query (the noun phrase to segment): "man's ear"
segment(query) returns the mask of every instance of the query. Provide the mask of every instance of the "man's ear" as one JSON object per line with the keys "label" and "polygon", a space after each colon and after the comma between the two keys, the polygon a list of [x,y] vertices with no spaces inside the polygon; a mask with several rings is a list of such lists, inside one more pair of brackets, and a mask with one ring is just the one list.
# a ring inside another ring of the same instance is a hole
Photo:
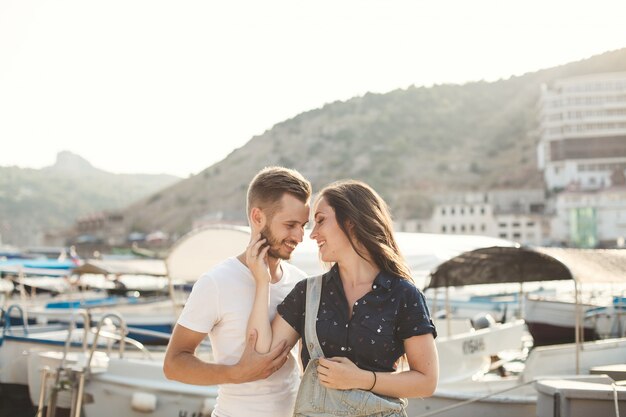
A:
{"label": "man's ear", "polygon": [[252,207],[249,218],[250,225],[253,230],[261,230],[265,226],[266,218],[265,214],[261,208],[257,207]]}

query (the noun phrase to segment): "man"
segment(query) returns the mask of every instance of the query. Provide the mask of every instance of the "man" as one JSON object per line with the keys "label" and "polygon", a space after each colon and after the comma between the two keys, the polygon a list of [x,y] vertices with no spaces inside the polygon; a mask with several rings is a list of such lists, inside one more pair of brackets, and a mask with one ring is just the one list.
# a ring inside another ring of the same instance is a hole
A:
{"label": "man", "polygon": [[[254,279],[246,264],[245,247],[239,256],[230,258],[215,266],[197,281],[176,325],[168,346],[164,363],[164,372],[167,378],[198,385],[219,385],[217,404],[213,414],[217,417],[272,417],[291,416],[299,383],[299,371],[295,357],[283,343],[265,355],[255,352],[256,332],[246,335],[246,328],[254,299],[256,287]],[[247,213],[252,230],[261,232],[269,246],[267,261],[272,281],[270,292],[270,313],[275,316],[277,306],[305,274],[290,264],[280,261],[289,259],[293,250],[303,239],[304,229],[309,217],[310,184],[298,171],[271,166],[260,171],[250,183],[247,198]],[[214,363],[207,363],[195,356],[195,350],[208,333],[211,341]]]}

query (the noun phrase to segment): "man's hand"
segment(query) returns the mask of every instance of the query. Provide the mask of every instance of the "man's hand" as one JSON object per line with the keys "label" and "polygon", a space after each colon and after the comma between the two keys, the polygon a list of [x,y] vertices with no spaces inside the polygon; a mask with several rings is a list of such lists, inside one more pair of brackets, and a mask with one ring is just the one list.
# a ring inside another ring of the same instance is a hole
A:
{"label": "man's hand", "polygon": [[258,336],[256,330],[252,330],[248,336],[246,346],[238,363],[233,368],[233,375],[234,383],[243,383],[267,378],[283,366],[287,359],[290,349],[286,342],[282,341],[267,353],[263,354],[256,352],[255,347]]}

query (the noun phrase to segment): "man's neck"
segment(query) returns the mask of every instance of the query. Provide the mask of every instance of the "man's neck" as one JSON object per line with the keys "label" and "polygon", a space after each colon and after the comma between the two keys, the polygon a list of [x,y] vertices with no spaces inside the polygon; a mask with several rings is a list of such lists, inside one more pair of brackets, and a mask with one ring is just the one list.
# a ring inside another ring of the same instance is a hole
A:
{"label": "man's neck", "polygon": [[283,275],[283,271],[281,265],[281,259],[278,258],[268,257],[268,268],[270,273],[271,279],[271,283],[276,283],[280,281]]}
{"label": "man's neck", "polygon": [[[279,282],[282,278],[283,274],[283,270],[281,266],[281,259],[272,257],[268,257],[267,264],[268,262],[268,269],[270,273],[271,279],[271,283],[275,283]],[[236,257],[240,262],[248,268],[246,260],[246,252],[243,253]]]}

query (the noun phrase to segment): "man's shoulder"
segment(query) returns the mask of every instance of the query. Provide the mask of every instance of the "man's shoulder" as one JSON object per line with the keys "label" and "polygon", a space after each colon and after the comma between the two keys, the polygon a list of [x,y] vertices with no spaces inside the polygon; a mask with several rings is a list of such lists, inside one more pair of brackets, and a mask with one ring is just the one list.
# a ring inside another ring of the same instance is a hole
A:
{"label": "man's shoulder", "polygon": [[289,280],[291,281],[298,282],[308,277],[309,275],[294,265],[288,262],[282,262],[283,267],[288,271]]}
{"label": "man's shoulder", "polygon": [[233,274],[239,273],[244,275],[248,272],[248,268],[235,256],[231,256],[230,258],[227,258],[217,263],[210,268],[204,275],[220,275],[224,273]]}
{"label": "man's shoulder", "polygon": [[225,280],[233,280],[234,277],[246,275],[246,269],[235,256],[223,260],[213,266],[199,277],[198,282],[212,282],[216,284]]}

